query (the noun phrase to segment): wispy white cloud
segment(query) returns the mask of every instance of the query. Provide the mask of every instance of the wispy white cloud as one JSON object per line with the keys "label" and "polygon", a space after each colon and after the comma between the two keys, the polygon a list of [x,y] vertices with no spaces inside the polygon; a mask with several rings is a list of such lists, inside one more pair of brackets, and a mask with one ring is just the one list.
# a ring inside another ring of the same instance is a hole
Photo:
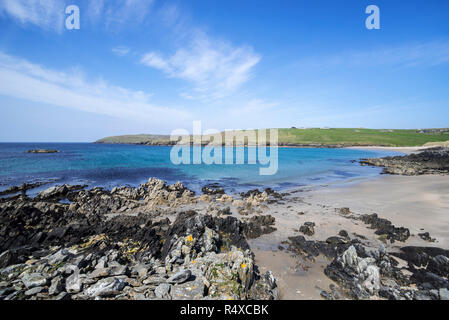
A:
{"label": "wispy white cloud", "polygon": [[0,52],[0,94],[36,102],[45,103],[57,106],[76,109],[87,112],[101,114],[140,121],[146,121],[149,125],[166,121],[167,123],[181,119],[191,119],[190,113],[173,108],[157,106],[149,102],[150,95],[146,93],[112,85],[103,80],[88,81],[81,71],[75,68],[67,71],[55,71],[13,56]]}
{"label": "wispy white cloud", "polygon": [[140,24],[146,19],[151,11],[154,1],[155,0],[119,0],[115,1],[95,0],[90,0],[87,7],[88,11],[88,17],[93,24],[103,24],[107,27],[112,27],[116,28],[121,26],[126,23],[131,23]]}
{"label": "wispy white cloud", "polygon": [[445,64],[449,64],[449,40],[441,40],[439,41],[433,41],[417,43],[412,43],[390,46],[378,46],[375,48],[347,51],[329,55],[301,59],[295,63],[299,66],[320,67],[361,67],[384,66],[407,67],[430,67]]}
{"label": "wispy white cloud", "polygon": [[127,55],[130,51],[130,48],[123,46],[119,46],[112,49],[112,52],[118,56],[123,56]]}
{"label": "wispy white cloud", "polygon": [[61,0],[2,0],[0,3],[0,13],[8,15],[16,20],[21,24],[25,26],[34,25],[47,30],[52,30],[60,33],[63,29],[65,14],[65,1]]}
{"label": "wispy white cloud", "polygon": [[245,83],[250,78],[252,69],[260,61],[261,56],[248,46],[243,46],[237,47],[225,41],[214,39],[208,36],[203,32],[197,30],[185,46],[180,48],[173,54],[168,56],[164,56],[156,52],[149,52],[141,58],[141,63],[145,65],[162,71],[169,77],[183,79],[193,84],[193,92],[189,93],[183,93],[184,97],[197,98],[204,100],[221,98],[231,93]]}

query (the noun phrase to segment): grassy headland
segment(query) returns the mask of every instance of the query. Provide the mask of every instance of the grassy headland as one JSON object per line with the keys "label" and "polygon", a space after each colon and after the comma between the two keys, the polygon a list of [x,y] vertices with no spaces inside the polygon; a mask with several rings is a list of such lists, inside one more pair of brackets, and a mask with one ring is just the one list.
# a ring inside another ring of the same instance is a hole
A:
{"label": "grassy headland", "polygon": [[[334,147],[357,146],[375,146],[402,147],[421,146],[427,143],[449,141],[449,129],[375,129],[353,128],[310,128],[304,129],[290,128],[288,129],[282,128],[277,130],[279,135],[278,140],[278,146],[323,146]],[[98,143],[140,144],[146,145],[171,145],[176,142],[170,141],[170,135],[153,135],[141,134],[139,135],[129,135],[106,137],[95,142]],[[220,134],[224,135],[224,131]]]}

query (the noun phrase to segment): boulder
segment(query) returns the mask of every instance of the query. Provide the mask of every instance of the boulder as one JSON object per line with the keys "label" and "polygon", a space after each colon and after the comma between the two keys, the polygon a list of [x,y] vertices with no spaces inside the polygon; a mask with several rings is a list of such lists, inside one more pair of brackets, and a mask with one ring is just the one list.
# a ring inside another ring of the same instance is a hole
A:
{"label": "boulder", "polygon": [[189,270],[183,270],[179,272],[178,272],[167,279],[167,283],[175,284],[179,284],[185,282],[189,280],[192,274],[193,273]]}
{"label": "boulder", "polygon": [[78,293],[82,290],[83,286],[83,282],[80,276],[79,271],[75,272],[67,278],[65,283],[66,291],[69,293]]}
{"label": "boulder", "polygon": [[195,280],[173,286],[170,291],[170,294],[173,300],[198,300],[203,298],[206,292],[206,288],[203,281],[199,277],[195,277]]}
{"label": "boulder", "polygon": [[440,290],[439,288],[439,294],[440,300],[444,300],[448,301],[449,299],[449,290],[445,288],[441,288]]}
{"label": "boulder", "polygon": [[299,231],[306,235],[310,236],[314,235],[315,231],[314,229],[315,225],[315,223],[311,222],[305,222],[299,229]]}
{"label": "boulder", "polygon": [[0,268],[4,268],[17,262],[17,253],[8,249],[0,254]]}
{"label": "boulder", "polygon": [[125,287],[126,283],[122,280],[118,278],[114,277],[110,277],[100,280],[91,286],[85,290],[84,289],[84,294],[91,297],[106,297],[118,295]]}
{"label": "boulder", "polygon": [[173,285],[166,283],[162,283],[156,287],[154,292],[157,298],[164,299],[170,299],[170,294],[169,296],[172,286]]}
{"label": "boulder", "polygon": [[23,276],[21,280],[22,280],[23,284],[29,289],[36,287],[43,286],[45,286],[47,283],[47,278],[43,275],[39,273],[28,273]]}
{"label": "boulder", "polygon": [[43,291],[44,289],[44,287],[35,287],[26,291],[25,292],[24,294],[27,296],[32,296],[37,294]]}
{"label": "boulder", "polygon": [[56,276],[58,277],[53,278],[51,282],[51,284],[48,291],[49,295],[57,295],[62,291],[64,290],[64,282],[62,277],[60,276]]}

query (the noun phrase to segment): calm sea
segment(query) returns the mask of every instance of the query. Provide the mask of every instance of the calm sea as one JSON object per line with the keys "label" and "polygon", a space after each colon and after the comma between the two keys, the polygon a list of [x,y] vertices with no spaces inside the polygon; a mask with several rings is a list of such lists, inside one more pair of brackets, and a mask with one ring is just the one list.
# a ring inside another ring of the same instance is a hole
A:
{"label": "calm sea", "polygon": [[[206,183],[218,182],[230,193],[238,192],[257,187],[271,187],[279,190],[297,186],[318,184],[377,176],[380,172],[380,168],[363,167],[357,162],[352,162],[361,158],[394,155],[399,153],[384,151],[366,151],[350,149],[306,148],[278,148],[279,166],[277,174],[270,176],[259,175],[259,164],[209,165],[203,164],[175,165],[170,162],[170,147],[81,143],[0,143],[0,190],[26,182],[49,181],[42,189],[55,184],[84,184],[109,188],[124,185],[136,186],[152,177],[163,179],[171,183],[181,181],[196,192]],[[38,148],[45,149],[57,149],[61,153],[47,154],[33,154],[25,153],[26,150]]]}

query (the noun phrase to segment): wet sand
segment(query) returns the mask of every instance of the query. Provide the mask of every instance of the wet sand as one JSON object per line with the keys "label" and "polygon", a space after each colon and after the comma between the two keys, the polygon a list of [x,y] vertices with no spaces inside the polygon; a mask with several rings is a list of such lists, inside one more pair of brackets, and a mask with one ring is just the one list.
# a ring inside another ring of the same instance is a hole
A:
{"label": "wet sand", "polygon": [[379,178],[345,187],[337,187],[325,188],[319,191],[315,191],[310,194],[310,201],[337,207],[348,207],[353,211],[359,214],[376,213],[381,217],[390,220],[393,224],[409,228],[412,236],[408,241],[412,243],[421,243],[421,239],[416,235],[424,230],[430,232],[431,236],[437,238],[437,242],[431,244],[445,248],[449,248],[449,176],[426,175],[422,176],[394,176],[386,175]]}

